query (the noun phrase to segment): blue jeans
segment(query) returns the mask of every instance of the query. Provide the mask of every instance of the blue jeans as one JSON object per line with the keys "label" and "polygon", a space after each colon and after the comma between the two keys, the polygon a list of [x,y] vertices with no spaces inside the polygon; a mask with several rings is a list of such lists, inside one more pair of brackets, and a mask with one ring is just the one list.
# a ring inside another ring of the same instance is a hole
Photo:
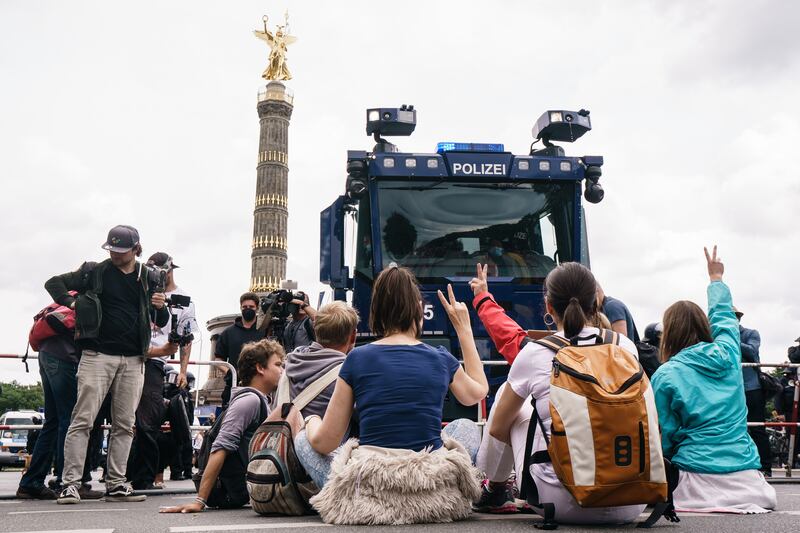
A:
{"label": "blue jeans", "polygon": [[[295,440],[294,445],[298,460],[320,489],[325,485],[329,476],[332,462],[337,450],[331,454],[323,455],[314,450],[311,446],[306,436],[306,432],[302,430]],[[455,440],[463,446],[469,454],[472,462],[474,464],[481,440],[480,430],[474,421],[466,419],[458,419],[449,423],[442,431],[442,436]]]}
{"label": "blue jeans", "polygon": [[44,350],[38,353],[38,362],[44,396],[44,424],[33,451],[30,466],[20,480],[19,487],[34,489],[41,488],[53,462],[53,455],[55,452],[57,480],[60,484],[64,458],[63,452],[66,434],[69,426],[71,414],[77,399],[77,364],[60,359]]}

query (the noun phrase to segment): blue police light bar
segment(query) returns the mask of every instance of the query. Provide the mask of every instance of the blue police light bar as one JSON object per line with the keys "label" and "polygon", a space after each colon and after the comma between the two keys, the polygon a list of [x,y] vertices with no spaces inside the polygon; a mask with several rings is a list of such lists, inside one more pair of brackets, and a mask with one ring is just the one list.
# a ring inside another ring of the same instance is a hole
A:
{"label": "blue police light bar", "polygon": [[469,143],[447,142],[439,142],[437,145],[437,153],[442,153],[450,151],[469,152],[504,152],[504,145],[499,143]]}

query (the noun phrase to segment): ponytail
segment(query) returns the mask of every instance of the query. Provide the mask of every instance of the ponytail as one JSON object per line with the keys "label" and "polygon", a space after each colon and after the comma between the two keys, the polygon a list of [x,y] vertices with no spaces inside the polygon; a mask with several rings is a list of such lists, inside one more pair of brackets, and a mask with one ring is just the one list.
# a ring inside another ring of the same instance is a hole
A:
{"label": "ponytail", "polygon": [[582,309],[578,298],[572,297],[569,302],[563,313],[562,320],[564,332],[566,338],[571,338],[579,334],[588,321],[586,315]]}
{"label": "ponytail", "polygon": [[584,266],[578,263],[568,262],[557,267],[549,273],[545,281],[546,297],[556,315],[561,318],[565,336],[569,338],[576,336],[589,323],[589,318],[596,314],[596,284],[593,274]]}

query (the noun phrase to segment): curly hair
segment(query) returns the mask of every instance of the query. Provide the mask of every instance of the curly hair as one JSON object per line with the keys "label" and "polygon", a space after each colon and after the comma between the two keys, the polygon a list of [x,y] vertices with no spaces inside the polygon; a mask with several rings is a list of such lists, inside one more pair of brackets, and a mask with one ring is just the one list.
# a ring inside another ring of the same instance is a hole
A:
{"label": "curly hair", "polygon": [[283,347],[276,341],[265,339],[248,343],[243,346],[239,356],[238,365],[238,371],[239,385],[248,386],[257,373],[256,365],[267,367],[269,359],[274,356],[283,361],[285,354]]}

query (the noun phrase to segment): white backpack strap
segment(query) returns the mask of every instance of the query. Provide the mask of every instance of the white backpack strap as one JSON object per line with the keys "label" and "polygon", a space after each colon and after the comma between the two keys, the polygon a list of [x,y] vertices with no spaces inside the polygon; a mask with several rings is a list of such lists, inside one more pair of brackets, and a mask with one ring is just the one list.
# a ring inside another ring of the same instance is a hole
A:
{"label": "white backpack strap", "polygon": [[[308,386],[299,394],[295,398],[292,403],[296,406],[298,410],[302,410],[314,399],[331,384],[335,382],[338,377],[342,364],[338,364]],[[282,405],[279,401],[278,405]]]}
{"label": "white backpack strap", "polygon": [[275,395],[275,408],[278,408],[285,403],[290,402],[290,383],[287,375],[285,371],[281,375]]}

